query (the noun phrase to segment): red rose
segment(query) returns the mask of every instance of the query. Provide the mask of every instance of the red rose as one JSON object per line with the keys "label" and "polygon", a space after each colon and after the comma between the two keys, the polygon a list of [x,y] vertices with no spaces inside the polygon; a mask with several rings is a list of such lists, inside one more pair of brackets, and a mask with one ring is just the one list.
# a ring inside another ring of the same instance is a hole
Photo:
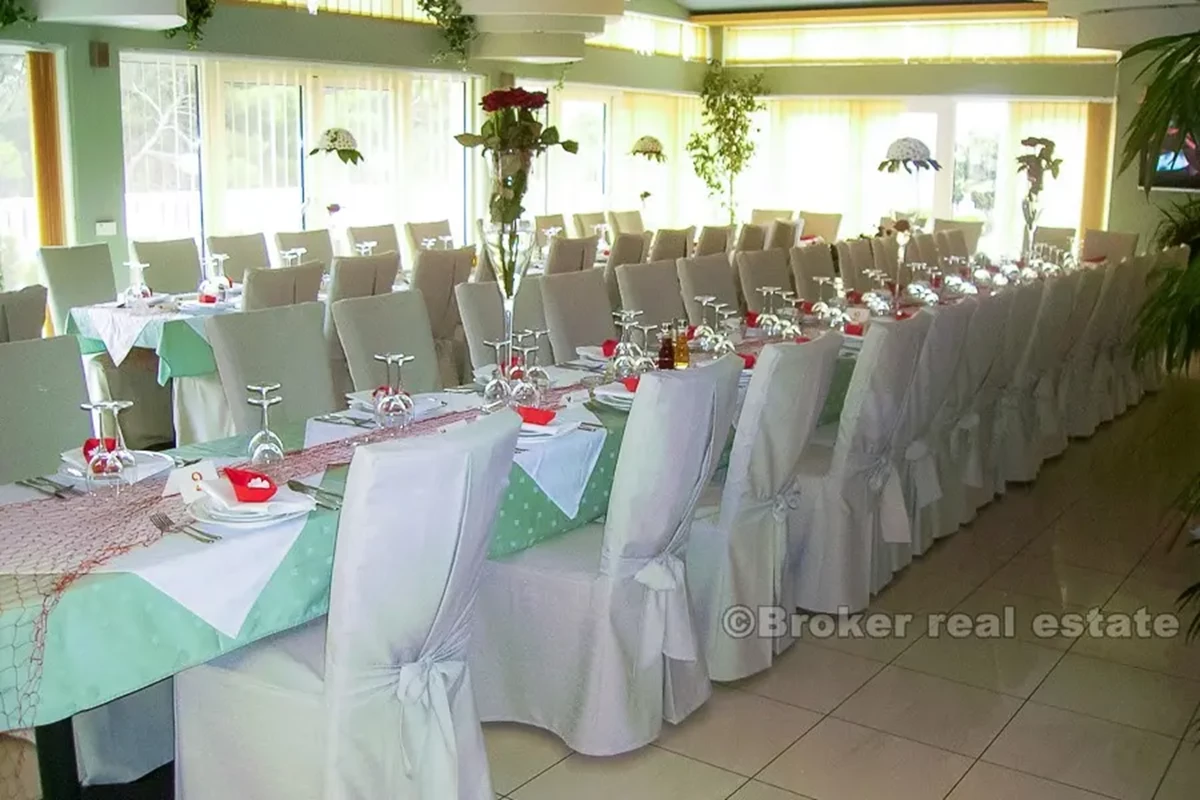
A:
{"label": "red rose", "polygon": [[537,110],[546,106],[548,102],[548,94],[543,91],[537,91],[529,94],[525,107],[530,110]]}

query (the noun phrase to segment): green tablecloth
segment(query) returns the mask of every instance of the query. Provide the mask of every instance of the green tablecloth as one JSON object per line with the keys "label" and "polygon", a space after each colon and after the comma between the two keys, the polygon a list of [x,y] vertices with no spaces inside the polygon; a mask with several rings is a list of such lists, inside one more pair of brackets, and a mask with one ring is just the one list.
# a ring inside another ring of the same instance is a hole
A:
{"label": "green tablecloth", "polygon": [[[154,350],[159,358],[158,382],[165,387],[172,377],[194,377],[215,373],[217,369],[211,346],[193,324],[203,320],[194,319],[190,322],[179,318],[157,319],[151,316],[147,318],[134,346]],[[86,355],[105,352],[107,348],[93,322],[92,315],[96,313],[127,313],[120,309],[94,309],[72,309],[68,319],[66,334],[79,336],[82,353]]]}

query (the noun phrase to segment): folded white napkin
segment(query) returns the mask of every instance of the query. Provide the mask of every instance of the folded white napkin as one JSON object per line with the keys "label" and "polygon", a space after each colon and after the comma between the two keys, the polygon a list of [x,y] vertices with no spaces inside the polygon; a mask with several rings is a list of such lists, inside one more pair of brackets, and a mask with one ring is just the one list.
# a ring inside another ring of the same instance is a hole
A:
{"label": "folded white napkin", "polygon": [[551,437],[521,438],[521,452],[516,453],[514,461],[566,516],[573,519],[579,512],[579,506],[590,477],[596,466],[608,432],[602,427],[584,429],[578,426],[584,422],[591,422],[598,425],[598,418],[581,405],[560,411],[560,417],[566,417],[565,423],[569,425],[569,434]]}
{"label": "folded white napkin", "polygon": [[265,502],[243,503],[236,498],[233,485],[225,478],[214,481],[204,481],[199,486],[211,500],[215,507],[232,515],[244,514],[249,516],[256,517],[266,514],[274,516],[281,516],[286,514],[307,512],[315,509],[315,500],[311,496],[293,491],[285,486],[280,486],[275,495]]}
{"label": "folded white napkin", "polygon": [[212,303],[201,303],[197,301],[181,301],[178,305],[180,310],[187,313],[196,314],[209,313],[214,314],[231,312],[238,310],[238,304],[232,301],[227,301]]}
{"label": "folded white napkin", "polygon": [[530,423],[522,423],[519,437],[523,440],[528,439],[541,440],[558,437],[569,433],[579,428],[580,422],[563,421],[557,419],[546,425]]}
{"label": "folded white napkin", "polygon": [[604,356],[602,346],[580,346],[576,348],[577,355],[587,361],[605,363],[608,359]]}

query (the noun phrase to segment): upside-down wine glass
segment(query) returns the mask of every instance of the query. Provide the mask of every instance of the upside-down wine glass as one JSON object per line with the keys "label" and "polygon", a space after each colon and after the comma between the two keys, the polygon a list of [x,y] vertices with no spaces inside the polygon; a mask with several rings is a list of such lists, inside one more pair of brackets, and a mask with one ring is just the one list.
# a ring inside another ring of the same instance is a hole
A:
{"label": "upside-down wine glass", "polygon": [[652,371],[657,368],[656,350],[651,343],[650,333],[658,330],[659,325],[655,324],[638,324],[634,326],[641,334],[640,354],[635,358],[635,368],[640,374]]}
{"label": "upside-down wine glass", "polygon": [[701,351],[710,351],[715,330],[707,324],[707,307],[716,300],[716,296],[701,295],[693,298],[701,307],[700,320],[693,333],[693,339]]}
{"label": "upside-down wine glass", "polygon": [[375,241],[366,241],[362,242],[356,243],[355,247],[356,251],[360,257],[364,257],[373,255],[374,249],[379,244]]}
{"label": "upside-down wine glass", "polygon": [[283,443],[279,436],[270,430],[268,409],[272,406],[282,402],[283,398],[279,396],[270,396],[273,392],[277,392],[281,387],[279,383],[247,385],[247,390],[256,394],[247,398],[248,404],[261,408],[261,421],[260,430],[249,440],[248,451],[252,467],[265,467],[280,463],[284,460]]}
{"label": "upside-down wine glass", "polygon": [[123,295],[126,305],[131,306],[143,305],[152,297],[152,289],[145,283],[144,272],[150,265],[136,260],[125,262],[125,266],[129,269],[130,281],[128,288],[124,291]]}
{"label": "upside-down wine glass", "polygon": [[549,330],[528,330],[527,333],[533,337],[534,346],[532,350],[535,358],[531,363],[526,355],[525,367],[527,379],[536,385],[542,397],[550,390],[552,383],[549,373],[541,363],[540,357],[541,351],[541,341],[544,337],[548,342],[549,336]]}
{"label": "upside-down wine glass", "polygon": [[510,403],[512,394],[508,379],[506,365],[501,364],[504,352],[510,346],[510,342],[504,339],[496,341],[484,341],[485,345],[492,347],[495,353],[495,366],[491,378],[485,386],[483,395],[484,405],[484,411],[490,413],[505,407]]}
{"label": "upside-down wine glass", "polygon": [[513,350],[520,353],[520,372],[511,388],[513,405],[539,408],[542,403],[542,391],[531,375],[529,366],[531,354],[536,354],[539,348],[535,340],[532,345],[523,344],[532,336],[533,331],[526,331],[518,337],[518,343],[514,344]]}
{"label": "upside-down wine glass", "polygon": [[403,364],[413,361],[415,357],[400,353],[374,354],[374,359],[385,364],[386,370],[386,385],[376,390],[375,403],[375,422],[379,428],[402,428],[407,426],[414,420],[415,404],[410,394],[403,388],[401,372]]}
{"label": "upside-down wine glass", "polygon": [[[126,448],[118,419],[119,413],[133,405],[131,401],[112,400],[81,404],[81,408],[90,412],[94,434],[98,443],[89,458],[84,470],[85,485],[89,495],[110,489],[118,494],[125,484],[132,482],[136,461],[132,453]],[[112,437],[105,437],[105,416],[111,419]]]}

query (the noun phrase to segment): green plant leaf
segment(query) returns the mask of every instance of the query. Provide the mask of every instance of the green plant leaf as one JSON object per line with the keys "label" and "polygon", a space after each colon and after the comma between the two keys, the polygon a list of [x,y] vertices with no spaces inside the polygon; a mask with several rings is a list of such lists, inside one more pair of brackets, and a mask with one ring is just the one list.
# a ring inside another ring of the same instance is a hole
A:
{"label": "green plant leaf", "polygon": [[561,148],[565,151],[572,154],[578,153],[579,147],[578,142],[571,140],[565,140],[560,143]]}

